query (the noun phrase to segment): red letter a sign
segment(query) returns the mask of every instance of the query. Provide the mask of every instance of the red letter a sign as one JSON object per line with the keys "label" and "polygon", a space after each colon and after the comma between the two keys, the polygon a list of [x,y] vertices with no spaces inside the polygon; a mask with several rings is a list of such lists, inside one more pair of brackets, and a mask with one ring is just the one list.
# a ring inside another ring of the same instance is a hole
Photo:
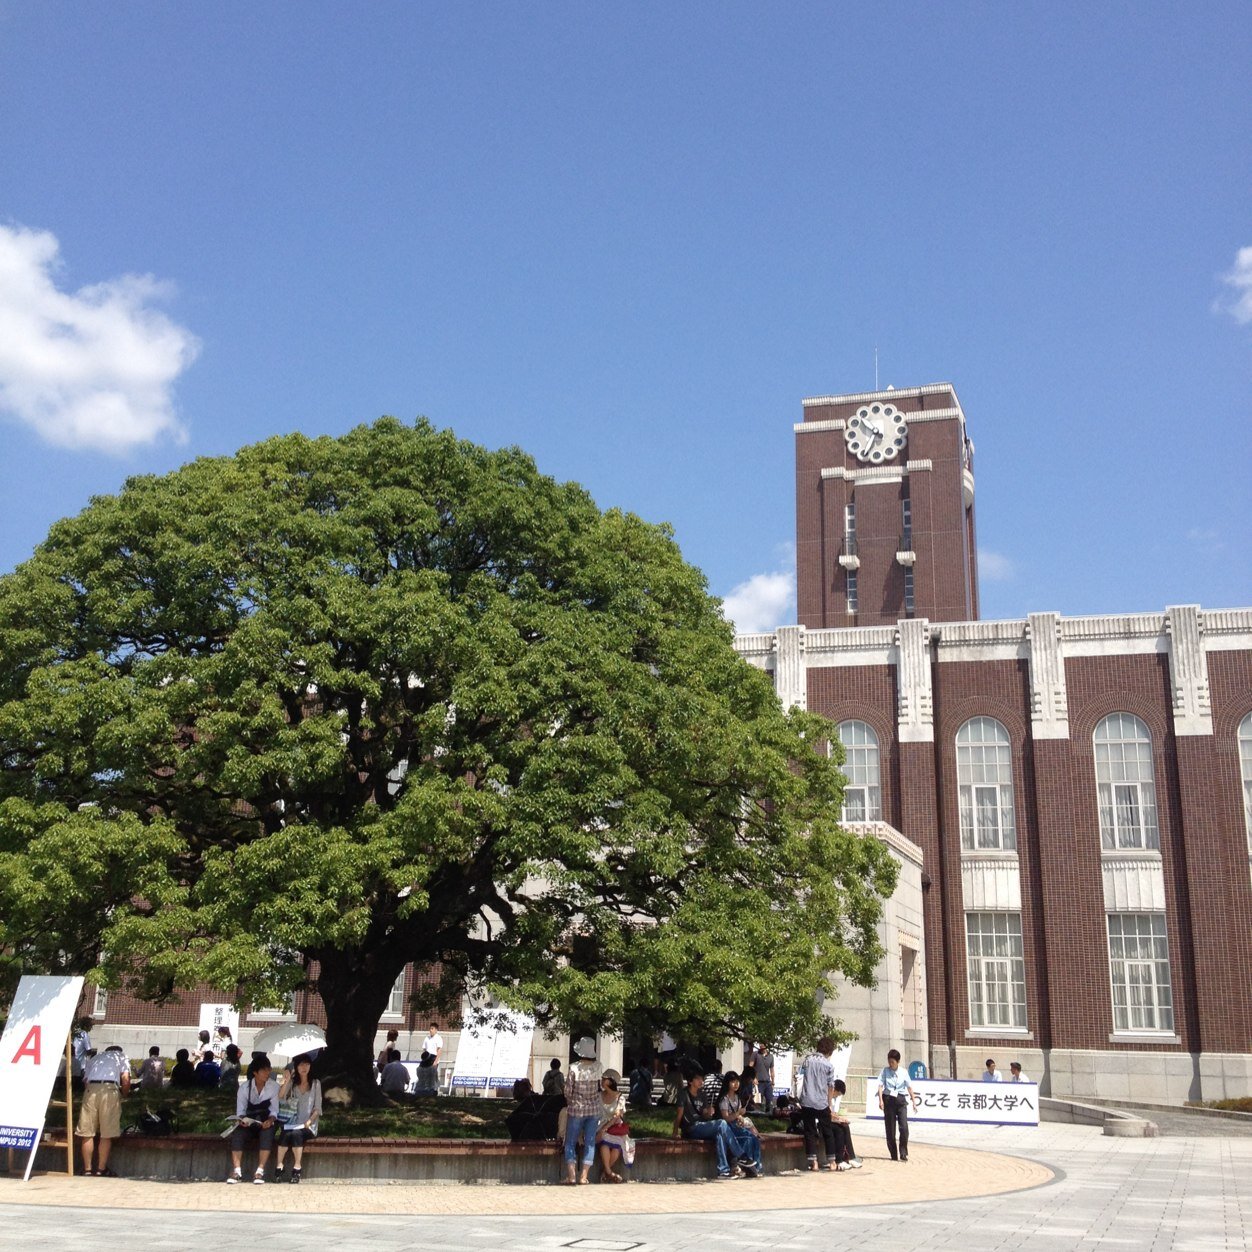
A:
{"label": "red letter a sign", "polygon": [[15,1054],[11,1063],[15,1064],[24,1056],[30,1056],[36,1065],[40,1065],[41,1029],[39,1025],[35,1025],[31,1028],[21,1046]]}

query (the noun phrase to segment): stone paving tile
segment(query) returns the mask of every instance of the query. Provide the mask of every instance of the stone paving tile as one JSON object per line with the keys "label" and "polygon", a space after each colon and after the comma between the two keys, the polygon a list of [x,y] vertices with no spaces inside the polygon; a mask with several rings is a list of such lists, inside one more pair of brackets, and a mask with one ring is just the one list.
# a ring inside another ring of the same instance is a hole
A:
{"label": "stone paving tile", "polygon": [[[1056,1172],[1053,1182],[1028,1190],[947,1200],[910,1199],[903,1192],[914,1172],[881,1159],[858,1175],[876,1200],[895,1199],[899,1203],[834,1206],[829,1197],[852,1195],[842,1187],[858,1174],[748,1183],[575,1189],[404,1187],[439,1193],[440,1208],[426,1213],[336,1214],[314,1211],[317,1195],[360,1190],[352,1186],[286,1188],[300,1197],[301,1209],[251,1208],[284,1189],[160,1184],[185,1193],[206,1188],[222,1197],[247,1191],[249,1211],[180,1209],[174,1222],[170,1212],[59,1207],[47,1202],[8,1204],[14,1188],[0,1183],[0,1241],[53,1249],[202,1247],[211,1241],[231,1246],[264,1240],[267,1250],[305,1249],[310,1243],[331,1244],[334,1252],[478,1252],[548,1252],[591,1239],[633,1247],[631,1252],[685,1252],[689,1249],[795,1249],[799,1252],[1002,1252],[1248,1252],[1252,1201],[1252,1139],[1103,1139],[1098,1129],[1048,1125],[1032,1130],[926,1126],[915,1131],[917,1163],[943,1161],[946,1147],[977,1176],[995,1175],[1017,1154],[1038,1160]],[[520,1215],[466,1210],[463,1203],[510,1195],[514,1199],[548,1189],[543,1199],[572,1205],[559,1213]],[[579,1208],[602,1190],[617,1207],[608,1215]],[[632,1211],[625,1197],[658,1197],[666,1211]],[[726,1210],[731,1195],[757,1198],[739,1212]],[[806,1188],[827,1207],[803,1207],[796,1202]],[[398,1188],[372,1188],[390,1206]],[[673,1192],[683,1193],[685,1212],[673,1211]],[[865,1152],[873,1141],[867,1128],[859,1144]],[[259,1228],[258,1215],[266,1211],[273,1216]],[[996,1148],[999,1157],[977,1151]]]}

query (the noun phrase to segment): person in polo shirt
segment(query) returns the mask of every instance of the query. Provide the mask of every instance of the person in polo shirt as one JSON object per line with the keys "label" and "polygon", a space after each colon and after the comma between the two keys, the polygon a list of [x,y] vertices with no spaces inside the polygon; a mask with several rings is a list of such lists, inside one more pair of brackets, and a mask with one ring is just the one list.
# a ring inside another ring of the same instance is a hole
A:
{"label": "person in polo shirt", "polygon": [[106,1051],[84,1059],[84,1074],[85,1092],[76,1131],[80,1138],[84,1176],[116,1177],[108,1165],[112,1141],[121,1135],[121,1096],[130,1092],[130,1070],[121,1051]]}
{"label": "person in polo shirt", "polygon": [[[907,1162],[909,1134],[908,1123],[908,1104],[911,1099],[915,1108],[919,1099],[914,1091],[907,1071],[900,1068],[901,1055],[898,1050],[893,1049],[888,1052],[888,1064],[880,1073],[877,1094],[879,1108],[884,1112],[887,1145],[891,1159]],[[897,1125],[899,1130],[898,1153],[897,1148]]]}

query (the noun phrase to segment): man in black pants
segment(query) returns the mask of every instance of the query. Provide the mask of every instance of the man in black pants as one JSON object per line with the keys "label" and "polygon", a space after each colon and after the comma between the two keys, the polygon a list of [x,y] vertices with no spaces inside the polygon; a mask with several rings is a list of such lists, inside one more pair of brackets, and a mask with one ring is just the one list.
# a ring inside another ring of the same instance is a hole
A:
{"label": "man in black pants", "polygon": [[[880,1073],[877,1095],[879,1107],[884,1111],[887,1147],[892,1160],[908,1161],[908,1103],[910,1098],[915,1108],[918,1102],[918,1098],[912,1087],[907,1071],[900,1069],[901,1056],[898,1050],[893,1049],[888,1052],[888,1064]],[[897,1124],[899,1129],[899,1148],[897,1153]]]}
{"label": "man in black pants", "polygon": [[818,1138],[820,1133],[827,1159],[827,1170],[837,1170],[836,1140],[831,1120],[831,1100],[837,1093],[833,1068],[830,1058],[835,1048],[835,1040],[827,1036],[818,1040],[816,1051],[807,1056],[803,1063],[799,1101],[801,1108],[808,1170],[818,1170]]}

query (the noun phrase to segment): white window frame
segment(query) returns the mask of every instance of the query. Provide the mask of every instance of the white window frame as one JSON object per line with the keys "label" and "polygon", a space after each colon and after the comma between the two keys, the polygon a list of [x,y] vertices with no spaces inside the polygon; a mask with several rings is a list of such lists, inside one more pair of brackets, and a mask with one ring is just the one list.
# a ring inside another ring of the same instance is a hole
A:
{"label": "white window frame", "polygon": [[1026,1003],[1024,951],[1020,911],[972,910],[965,913],[967,979],[969,998],[970,1029],[974,1031],[1015,1033],[1028,1031]]}
{"label": "white window frame", "polygon": [[[845,755],[844,772],[846,779],[841,820],[847,822],[882,821],[881,782],[881,757],[878,736],[872,727],[863,721],[851,719],[838,724],[838,733]],[[850,795],[854,802],[850,813],[849,799]],[[858,808],[863,815],[855,815]]]}
{"label": "white window frame", "polygon": [[407,967],[401,973],[390,991],[386,1010],[382,1014],[380,1020],[388,1022],[398,1022],[403,1020],[406,1001],[406,989]]}
{"label": "white window frame", "polygon": [[914,574],[911,568],[906,567],[904,571],[904,605],[906,614],[913,614],[915,610],[915,589]]}
{"label": "white window frame", "polygon": [[846,590],[847,612],[852,615],[858,612],[858,599],[857,572],[853,570],[846,570]]}
{"label": "white window frame", "polygon": [[288,994],[286,998],[287,1007],[279,1006],[250,1006],[248,1016],[249,1020],[283,1022],[296,1021],[295,1004],[295,997],[294,992]]}
{"label": "white window frame", "polygon": [[1113,912],[1106,914],[1108,941],[1110,983],[1114,1034],[1175,1034],[1169,949],[1165,913],[1156,911],[1147,913]]}
{"label": "white window frame", "polygon": [[958,730],[955,741],[957,764],[959,819],[962,851],[971,853],[991,851],[1016,852],[1015,794],[1012,778],[1012,745],[1007,729],[995,718],[981,715],[970,719]]}
{"label": "white window frame", "polygon": [[1152,738],[1147,726],[1134,714],[1114,713],[1102,719],[1093,732],[1093,751],[1095,766],[1097,804],[1102,851],[1114,853],[1129,850],[1159,850],[1160,845],[1157,815]]}
{"label": "white window frame", "polygon": [[1252,857],[1252,711],[1240,721],[1237,735],[1245,824],[1248,841],[1249,856]]}
{"label": "white window frame", "polygon": [[109,993],[107,988],[100,986],[95,987],[92,1014],[92,1018],[103,1019],[107,1014]]}
{"label": "white window frame", "polygon": [[856,511],[854,502],[845,503],[844,518],[844,539],[850,545],[855,545],[857,532],[856,527]]}

